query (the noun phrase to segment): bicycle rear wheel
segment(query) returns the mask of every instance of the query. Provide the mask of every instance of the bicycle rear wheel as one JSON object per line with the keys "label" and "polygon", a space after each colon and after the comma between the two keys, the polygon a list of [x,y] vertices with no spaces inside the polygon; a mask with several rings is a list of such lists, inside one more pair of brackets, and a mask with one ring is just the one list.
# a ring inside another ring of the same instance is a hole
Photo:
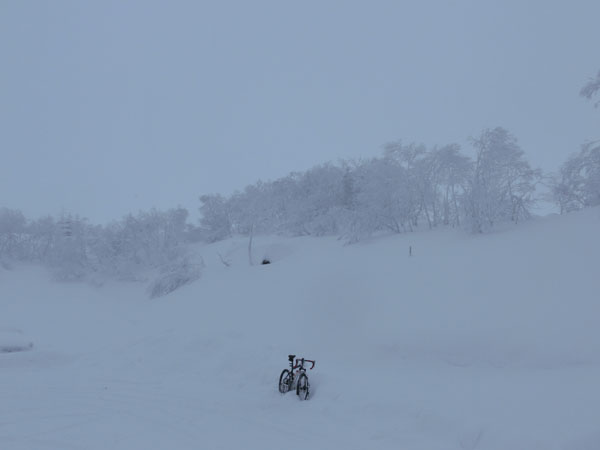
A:
{"label": "bicycle rear wheel", "polygon": [[308,378],[306,374],[302,373],[298,379],[298,381],[296,387],[296,392],[300,399],[301,400],[305,400],[309,398],[310,392],[310,386],[308,380]]}
{"label": "bicycle rear wheel", "polygon": [[292,377],[290,372],[288,369],[284,369],[281,374],[279,380],[279,392],[282,393],[286,393],[290,390],[292,382]]}

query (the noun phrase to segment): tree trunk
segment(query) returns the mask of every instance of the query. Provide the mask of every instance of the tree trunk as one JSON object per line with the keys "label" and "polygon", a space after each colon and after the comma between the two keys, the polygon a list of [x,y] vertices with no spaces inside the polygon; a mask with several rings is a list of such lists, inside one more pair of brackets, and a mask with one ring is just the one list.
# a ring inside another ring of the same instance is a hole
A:
{"label": "tree trunk", "polygon": [[251,226],[251,227],[249,239],[248,250],[249,263],[252,267],[253,264],[252,251],[252,243],[253,239],[254,225]]}

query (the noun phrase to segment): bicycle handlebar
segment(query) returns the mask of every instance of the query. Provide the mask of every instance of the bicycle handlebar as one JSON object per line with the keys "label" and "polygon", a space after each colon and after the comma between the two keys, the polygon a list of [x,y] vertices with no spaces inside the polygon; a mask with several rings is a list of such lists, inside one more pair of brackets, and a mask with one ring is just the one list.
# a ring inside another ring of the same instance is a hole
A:
{"label": "bicycle handlebar", "polygon": [[315,365],[315,361],[314,360],[310,360],[302,358],[303,359],[296,359],[296,365],[292,368],[295,369],[301,366],[297,363],[300,361],[312,363],[312,365],[310,368],[311,371],[313,369]]}

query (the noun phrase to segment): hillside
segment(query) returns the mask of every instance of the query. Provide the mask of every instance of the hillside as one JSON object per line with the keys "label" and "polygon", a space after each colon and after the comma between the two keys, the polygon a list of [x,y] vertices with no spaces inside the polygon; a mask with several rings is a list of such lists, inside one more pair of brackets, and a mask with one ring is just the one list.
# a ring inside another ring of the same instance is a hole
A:
{"label": "hillside", "polygon": [[[577,213],[536,220],[490,234],[474,236],[451,230],[380,237],[351,246],[333,238],[255,237],[254,259],[270,258],[272,265],[248,265],[247,240],[240,238],[194,247],[194,257],[206,263],[201,279],[164,297],[149,301],[145,283],[111,283],[97,286],[53,282],[44,270],[24,265],[0,270],[0,331],[34,345],[25,352],[0,353],[0,448],[13,450],[52,449],[217,449],[264,448],[463,450],[552,449],[589,450],[600,448],[600,326],[600,276],[600,209],[594,208]],[[309,372],[313,396],[303,403],[291,392],[283,396],[277,391],[277,381],[290,353],[317,360],[315,369]]]}

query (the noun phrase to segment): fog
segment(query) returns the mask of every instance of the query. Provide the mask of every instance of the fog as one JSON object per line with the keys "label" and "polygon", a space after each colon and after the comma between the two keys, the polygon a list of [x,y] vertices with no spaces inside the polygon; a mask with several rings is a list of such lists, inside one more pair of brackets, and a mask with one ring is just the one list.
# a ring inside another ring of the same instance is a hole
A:
{"label": "fog", "polygon": [[598,1],[406,2],[387,1],[369,2],[191,2],[109,1],[95,2],[60,1],[54,2],[4,2],[0,4],[0,206],[21,209],[28,217],[68,210],[102,223],[140,209],[185,206],[194,215],[200,194],[220,192],[228,194],[260,179],[269,180],[331,160],[376,156],[387,141],[422,142],[429,146],[458,143],[469,153],[469,137],[479,135],[482,129],[503,126],[515,135],[532,165],[552,172],[585,142],[599,137],[598,111],[578,94],[583,84],[597,72],[597,20],[600,10]]}

